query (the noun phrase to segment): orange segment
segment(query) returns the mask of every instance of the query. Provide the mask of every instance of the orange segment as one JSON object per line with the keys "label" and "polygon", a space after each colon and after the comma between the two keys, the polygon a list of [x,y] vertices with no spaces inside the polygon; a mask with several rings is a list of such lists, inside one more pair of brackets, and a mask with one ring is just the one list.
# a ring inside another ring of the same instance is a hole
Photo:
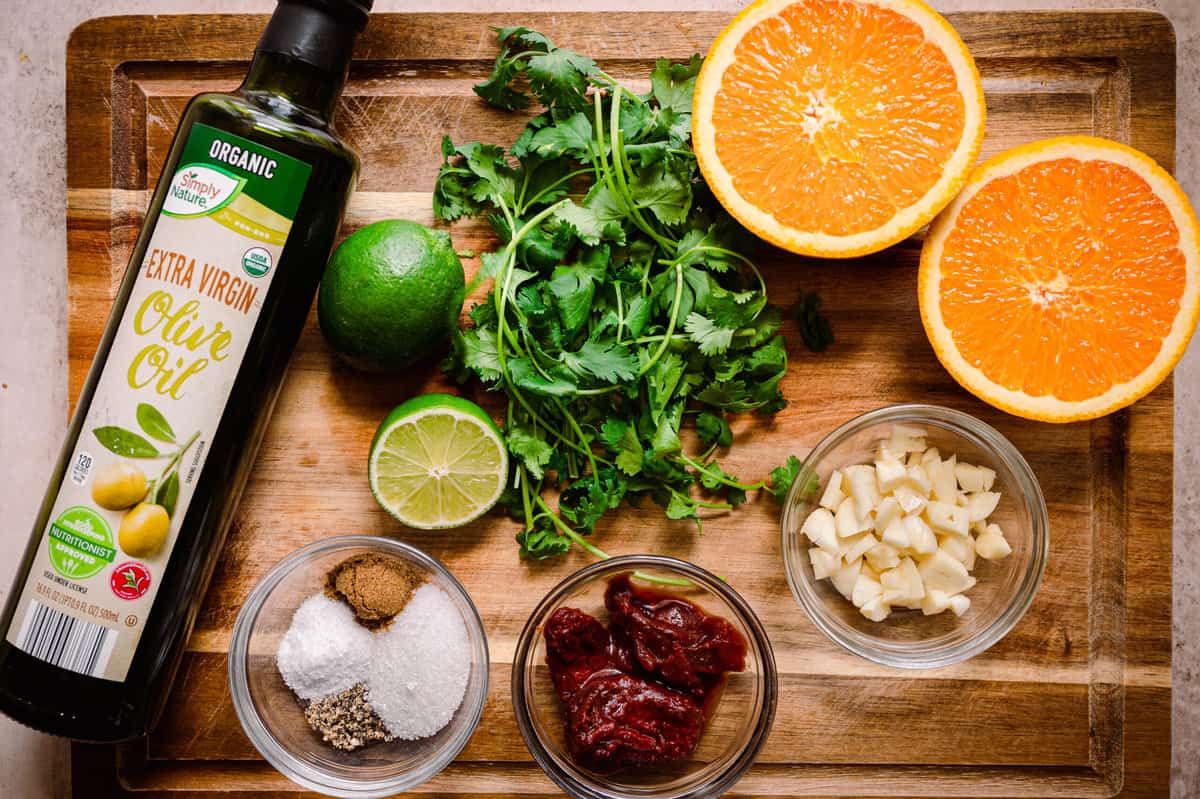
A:
{"label": "orange segment", "polygon": [[744,10],[715,41],[697,83],[693,125],[694,143],[701,167],[718,198],[740,222],[775,244],[804,254],[845,257],[878,250],[906,237],[928,221],[952,198],[978,153],[985,112],[977,71],[963,44],[944,19],[917,0],[761,0]]}
{"label": "orange segment", "polygon": [[962,194],[932,226],[921,257],[920,290],[922,317],[936,353],[959,382],[985,400],[1021,416],[1052,421],[1093,418],[1127,405],[1151,390],[1172,370],[1193,332],[1200,309],[1200,259],[1196,218],[1178,185],[1146,155],[1114,142],[1086,137],[1065,137],[1023,146],[999,155],[974,172]]}

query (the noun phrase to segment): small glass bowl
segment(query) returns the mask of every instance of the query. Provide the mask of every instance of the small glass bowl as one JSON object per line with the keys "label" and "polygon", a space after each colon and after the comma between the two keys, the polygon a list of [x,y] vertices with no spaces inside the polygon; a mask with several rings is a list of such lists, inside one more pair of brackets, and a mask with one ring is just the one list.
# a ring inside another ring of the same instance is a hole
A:
{"label": "small glass bowl", "polygon": [[[518,640],[513,660],[512,699],[515,717],[530,753],[549,777],[569,795],[586,799],[678,799],[717,796],[729,789],[752,764],[769,733],[776,710],[777,674],[773,653],[765,630],[747,602],[723,581],[699,567],[675,558],[634,554],[592,564],[564,580],[547,595],[532,613]],[[695,753],[688,759],[674,764],[601,775],[576,765],[567,754],[563,708],[553,686],[547,665],[543,626],[553,612],[564,605],[583,610],[608,625],[603,595],[611,577],[634,572],[691,583],[680,586],[664,586],[638,581],[641,585],[690,600],[709,614],[727,619],[747,642],[746,670],[728,675],[722,694],[716,700]]]}
{"label": "small glass bowl", "polygon": [[[360,798],[389,796],[426,782],[453,760],[465,745],[479,722],[488,689],[489,658],[484,628],[474,604],[459,581],[437,560],[409,545],[385,538],[366,536],[342,536],[319,541],[295,551],[276,564],[250,593],[234,625],[228,660],[228,672],[234,707],[245,732],[259,753],[287,778],[308,789],[335,797]],[[344,558],[370,552],[379,552],[401,558],[426,576],[427,582],[441,588],[461,611],[470,644],[472,661],[464,698],[450,723],[435,735],[419,740],[376,743],[354,752],[342,752],[325,743],[307,724],[300,703],[283,681],[276,666],[276,651],[298,605],[324,587],[327,572]]]}
{"label": "small glass bowl", "polygon": [[[795,598],[822,632],[846,649],[870,661],[897,668],[922,669],[941,667],[967,660],[995,644],[1013,628],[1030,606],[1044,573],[1049,548],[1048,519],[1043,494],[1030,466],[1011,443],[992,427],[967,414],[940,406],[909,404],[882,408],[854,418],[826,436],[810,453],[788,495],[782,518],[782,551],[786,576]],[[851,465],[874,462],[876,443],[887,437],[896,422],[926,428],[928,445],[938,448],[943,458],[955,453],[959,460],[996,471],[993,489],[1003,495],[989,522],[999,523],[1013,553],[997,562],[979,558],[972,573],[979,582],[966,593],[972,604],[961,619],[951,611],[925,617],[920,610],[895,609],[882,623],[868,620],[825,579],[815,580],[807,552],[811,544],[799,528],[817,503],[832,470]],[[816,490],[804,491],[815,477],[821,482]]]}

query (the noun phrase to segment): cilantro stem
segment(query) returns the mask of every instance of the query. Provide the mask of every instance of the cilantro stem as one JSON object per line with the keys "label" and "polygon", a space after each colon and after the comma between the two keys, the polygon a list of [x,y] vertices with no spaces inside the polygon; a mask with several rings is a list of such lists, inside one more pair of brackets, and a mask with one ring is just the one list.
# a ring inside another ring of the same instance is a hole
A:
{"label": "cilantro stem", "polygon": [[753,484],[743,484],[724,475],[711,471],[703,464],[697,462],[683,453],[679,453],[678,458],[697,471],[705,475],[714,481],[730,487],[745,491],[761,489],[765,487],[765,481],[760,481]]}
{"label": "cilantro stem", "polygon": [[670,342],[678,321],[679,309],[682,298],[683,279],[681,266],[676,265],[676,287],[672,304],[671,314],[664,338],[653,355],[640,369],[637,375],[638,379],[645,375],[660,359]]}
{"label": "cilantro stem", "polygon": [[557,529],[586,551],[598,558],[606,560],[612,557],[592,544],[563,521],[556,512],[552,510],[540,495],[535,493],[533,498],[535,503],[545,512],[552,523]]}
{"label": "cilantro stem", "polygon": [[605,140],[603,124],[602,97],[600,92],[596,92],[593,96],[594,100],[594,114],[595,138],[597,146],[597,156],[595,162],[598,179],[603,181],[615,200],[624,203],[624,197],[615,185],[612,173],[608,165],[608,159],[605,149]]}
{"label": "cilantro stem", "polygon": [[618,280],[614,285],[615,296],[617,305],[617,310],[618,322],[616,332],[616,341],[618,344],[622,343],[622,334],[625,324],[624,307],[621,289],[621,284]]}
{"label": "cilantro stem", "polygon": [[529,476],[524,466],[521,466],[518,472],[521,482],[522,503],[526,522],[525,527],[526,532],[533,530],[532,508],[530,496],[531,492],[529,484]]}
{"label": "cilantro stem", "polygon": [[600,488],[598,469],[595,456],[586,436],[583,432],[574,416],[566,409],[558,398],[553,398],[553,404],[571,428],[579,440],[581,447],[586,455],[591,470],[593,482]]}
{"label": "cilantro stem", "polygon": [[697,499],[690,496],[690,495],[673,488],[670,489],[671,494],[678,497],[692,505],[708,509],[725,510],[732,510],[733,506],[729,503],[723,502],[714,502]]}
{"label": "cilantro stem", "polygon": [[614,167],[613,174],[621,190],[621,195],[629,210],[630,219],[659,245],[665,252],[671,252],[674,248],[674,243],[662,236],[642,215],[634,199],[628,183],[627,176],[632,174],[628,163],[624,158],[623,134],[620,128],[620,116],[621,96],[626,90],[618,84],[613,87],[610,102],[610,127],[611,153]]}
{"label": "cilantro stem", "polygon": [[521,204],[521,213],[538,203],[542,196],[553,191],[563,184],[577,177],[585,174],[594,173],[594,167],[583,168],[570,173],[544,188],[530,200]]}
{"label": "cilantro stem", "polygon": [[[590,554],[601,560],[610,560],[612,556],[592,544],[563,521],[556,512],[551,509],[539,494],[534,494],[534,500],[557,529]],[[632,576],[647,582],[679,587],[693,587],[693,583],[687,579],[663,577],[635,571]]]}

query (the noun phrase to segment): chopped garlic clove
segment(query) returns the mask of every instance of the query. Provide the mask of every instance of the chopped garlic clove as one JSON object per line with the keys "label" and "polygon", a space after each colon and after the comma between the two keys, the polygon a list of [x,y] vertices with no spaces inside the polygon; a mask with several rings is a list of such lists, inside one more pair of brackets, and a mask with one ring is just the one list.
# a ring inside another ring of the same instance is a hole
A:
{"label": "chopped garlic clove", "polygon": [[938,537],[938,544],[940,548],[962,563],[970,571],[975,567],[976,558],[975,541],[970,535],[963,537],[947,534]]}
{"label": "chopped garlic clove", "polygon": [[960,536],[965,536],[969,534],[969,514],[967,509],[941,501],[932,501],[925,507],[925,515],[930,526],[939,532],[950,533]]}
{"label": "chopped garlic clove", "polygon": [[873,526],[874,530],[878,535],[882,535],[883,530],[894,520],[901,517],[902,511],[898,502],[894,497],[889,496],[882,499],[876,509],[873,521]]}
{"label": "chopped garlic clove", "polygon": [[884,459],[875,461],[875,471],[879,495],[885,495],[893,491],[898,487],[906,483],[907,479],[906,467],[902,461],[893,459]]}
{"label": "chopped garlic clove", "polygon": [[860,613],[869,620],[876,622],[882,622],[890,615],[891,609],[888,605],[884,604],[879,597],[875,597],[860,607]]}
{"label": "chopped garlic clove", "polygon": [[835,511],[846,496],[843,490],[843,473],[839,470],[834,470],[831,474],[827,481],[825,489],[819,502],[819,506],[830,511]]}
{"label": "chopped garlic clove", "polygon": [[912,487],[906,485],[898,488],[893,495],[902,510],[905,514],[919,513],[927,504],[927,498]]}
{"label": "chopped garlic clove", "polygon": [[880,581],[883,601],[888,604],[906,604],[919,602],[925,596],[925,591],[921,577],[913,560],[905,557],[896,568],[886,571],[880,575]]}
{"label": "chopped garlic clove", "polygon": [[845,563],[830,575],[830,579],[836,590],[849,600],[856,581],[861,572],[862,564],[861,559],[850,563]]}
{"label": "chopped garlic clove", "polygon": [[979,556],[988,560],[998,560],[1007,557],[1012,551],[1011,547],[1005,538],[998,524],[989,524],[984,532],[977,537],[975,543],[976,551]]}
{"label": "chopped garlic clove", "polygon": [[843,472],[849,483],[848,493],[853,498],[855,510],[859,518],[867,518],[880,500],[874,465],[863,465],[848,466]]}
{"label": "chopped garlic clove", "polygon": [[1002,495],[996,492],[979,492],[968,495],[967,507],[970,521],[977,522],[986,520],[995,510]]}
{"label": "chopped garlic clove", "polygon": [[881,541],[869,550],[865,556],[868,563],[872,568],[881,573],[899,565],[900,558],[898,549],[891,544]]}
{"label": "chopped garlic clove", "polygon": [[802,526],[800,532],[808,537],[812,543],[834,556],[838,555],[839,545],[834,516],[827,509],[819,508],[809,514]]}
{"label": "chopped garlic clove", "polygon": [[870,533],[864,533],[856,537],[847,539],[842,539],[844,550],[841,555],[846,562],[851,562],[862,557],[871,549],[879,543],[878,539]]}
{"label": "chopped garlic clove", "polygon": [[921,560],[918,570],[926,590],[940,590],[949,595],[960,593],[968,589],[974,583],[964,565],[942,550],[939,549]]}
{"label": "chopped garlic clove", "polygon": [[857,578],[851,592],[851,601],[856,607],[861,608],[870,600],[881,596],[882,592],[881,584],[876,580],[867,575],[860,573]]}
{"label": "chopped garlic clove", "polygon": [[945,611],[949,606],[949,596],[943,591],[935,589],[931,589],[926,591],[925,597],[921,600],[921,609],[923,614],[927,616],[939,614]]}
{"label": "chopped garlic clove", "polygon": [[952,455],[949,459],[939,462],[936,467],[926,466],[931,482],[931,498],[949,504],[954,504],[957,497],[957,482],[955,475],[956,457]]}
{"label": "chopped garlic clove", "polygon": [[932,553],[937,549],[937,540],[933,531],[925,521],[918,516],[907,516],[903,521],[908,535],[909,547],[917,554],[924,555]]}
{"label": "chopped garlic clove", "polygon": [[847,497],[838,507],[835,517],[835,527],[837,535],[842,538],[855,536],[872,528],[872,522],[869,516],[862,518],[857,513],[853,498]]}

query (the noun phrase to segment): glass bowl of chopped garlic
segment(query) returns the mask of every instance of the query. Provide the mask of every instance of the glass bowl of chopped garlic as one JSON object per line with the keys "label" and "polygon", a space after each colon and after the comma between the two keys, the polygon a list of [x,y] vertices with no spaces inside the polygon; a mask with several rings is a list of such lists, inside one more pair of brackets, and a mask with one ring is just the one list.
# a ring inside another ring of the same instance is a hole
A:
{"label": "glass bowl of chopped garlic", "polygon": [[1016,625],[1031,604],[1045,570],[1049,544],[1047,509],[1041,489],[1031,468],[1012,443],[991,426],[967,414],[935,405],[907,404],[881,408],[852,419],[826,436],[807,457],[787,498],[782,519],[782,551],[786,576],[796,600],[823,633],[850,652],[886,666],[913,669],[937,668],[967,660],[997,643]]}
{"label": "glass bowl of chopped garlic", "polygon": [[269,763],[299,786],[331,796],[363,798],[391,796],[426,782],[450,763],[464,747],[479,723],[488,690],[489,656],[483,623],[465,588],[441,562],[414,547],[385,537],[349,535],[319,540],[286,556],[252,589],[234,625],[227,662],[233,705],[247,737]]}

